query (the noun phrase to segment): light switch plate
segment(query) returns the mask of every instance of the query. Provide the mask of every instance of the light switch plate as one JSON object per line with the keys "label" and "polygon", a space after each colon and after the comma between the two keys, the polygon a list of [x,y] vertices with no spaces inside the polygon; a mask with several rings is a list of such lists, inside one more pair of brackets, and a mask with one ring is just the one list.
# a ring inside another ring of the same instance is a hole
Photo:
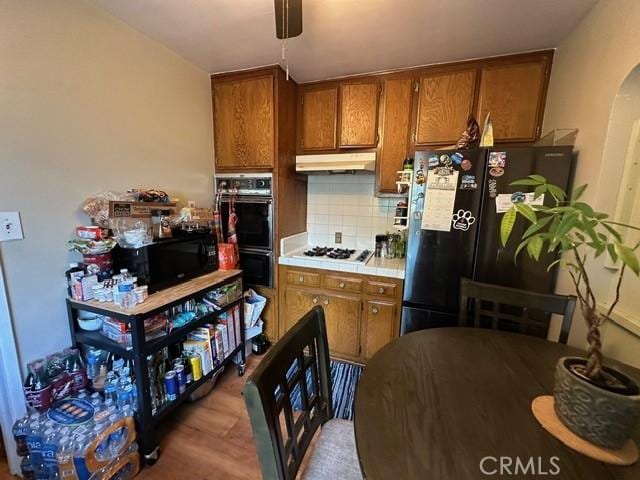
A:
{"label": "light switch plate", "polygon": [[0,212],[0,241],[18,240],[24,238],[22,228],[19,212]]}
{"label": "light switch plate", "polygon": [[342,242],[342,232],[335,232],[335,234],[334,239],[336,244],[341,244]]}

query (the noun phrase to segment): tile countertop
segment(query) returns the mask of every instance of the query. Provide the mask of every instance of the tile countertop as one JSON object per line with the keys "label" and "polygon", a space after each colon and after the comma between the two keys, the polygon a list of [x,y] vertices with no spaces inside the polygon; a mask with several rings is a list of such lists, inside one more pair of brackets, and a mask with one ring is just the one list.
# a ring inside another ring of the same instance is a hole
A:
{"label": "tile countertop", "polygon": [[302,233],[281,240],[281,254],[278,260],[278,264],[338,271],[381,276],[386,277],[404,279],[405,267],[405,259],[388,259],[371,257],[366,264],[350,261],[328,260],[316,257],[302,258],[295,257],[295,255],[300,255],[309,248],[307,245],[307,233]]}

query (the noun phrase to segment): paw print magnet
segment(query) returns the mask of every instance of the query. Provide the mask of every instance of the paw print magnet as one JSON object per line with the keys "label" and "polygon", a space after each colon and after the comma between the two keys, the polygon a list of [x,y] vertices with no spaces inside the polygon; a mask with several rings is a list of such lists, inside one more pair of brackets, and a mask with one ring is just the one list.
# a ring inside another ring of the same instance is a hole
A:
{"label": "paw print magnet", "polygon": [[472,212],[459,209],[452,217],[452,225],[454,229],[465,231],[468,231],[471,226],[476,222],[476,218],[472,216]]}

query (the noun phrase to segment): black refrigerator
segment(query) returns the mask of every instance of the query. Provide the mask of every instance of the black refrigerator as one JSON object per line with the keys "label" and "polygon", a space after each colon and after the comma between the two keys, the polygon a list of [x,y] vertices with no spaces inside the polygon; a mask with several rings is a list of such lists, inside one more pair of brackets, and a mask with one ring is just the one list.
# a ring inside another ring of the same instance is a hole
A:
{"label": "black refrigerator", "polygon": [[[546,272],[547,266],[554,260],[552,255],[543,256],[539,262],[532,261],[524,252],[519,256],[517,266],[514,262],[514,255],[518,242],[514,240],[524,232],[527,225],[520,218],[514,228],[511,241],[506,248],[500,244],[499,229],[502,214],[497,211],[497,200],[503,208],[512,196],[521,197],[532,191],[533,187],[508,185],[513,181],[537,173],[568,192],[573,174],[573,154],[571,146],[551,147],[527,147],[416,152],[409,213],[405,278],[401,326],[401,335],[420,329],[457,325],[460,277],[466,277],[479,281],[545,293],[554,292],[556,271]],[[543,203],[550,206],[553,199],[547,196]]]}

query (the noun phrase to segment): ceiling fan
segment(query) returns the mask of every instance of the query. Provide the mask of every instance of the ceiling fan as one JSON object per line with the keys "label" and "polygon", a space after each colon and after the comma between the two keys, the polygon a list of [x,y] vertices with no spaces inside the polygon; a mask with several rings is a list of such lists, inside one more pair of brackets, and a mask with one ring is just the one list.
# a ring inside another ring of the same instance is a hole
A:
{"label": "ceiling fan", "polygon": [[278,39],[284,40],[298,36],[302,33],[302,0],[274,0],[275,19],[276,27],[276,35]]}

